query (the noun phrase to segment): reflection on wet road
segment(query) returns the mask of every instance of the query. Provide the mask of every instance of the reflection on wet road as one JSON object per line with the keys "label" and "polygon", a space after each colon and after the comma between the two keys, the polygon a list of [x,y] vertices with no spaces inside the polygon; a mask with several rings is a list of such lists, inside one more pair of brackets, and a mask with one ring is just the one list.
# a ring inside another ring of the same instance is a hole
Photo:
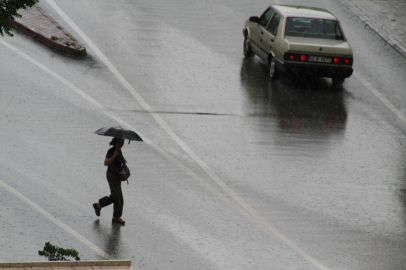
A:
{"label": "reflection on wet road", "polygon": [[98,219],[93,222],[93,226],[94,232],[100,237],[100,241],[104,244],[103,245],[102,249],[110,255],[115,258],[118,258],[123,252],[121,245],[121,232],[122,226],[120,225],[114,224],[106,226],[106,224],[100,224],[100,220]]}
{"label": "reflection on wet road", "polygon": [[331,83],[324,79],[313,79],[294,77],[287,75],[283,76],[277,81],[271,81],[263,79],[267,73],[265,64],[256,59],[243,59],[241,69],[241,84],[246,89],[246,93],[252,104],[252,108],[249,108],[249,116],[258,117],[267,117],[276,118],[281,129],[285,132],[324,134],[337,133],[341,133],[345,132],[345,126],[347,118],[347,114],[344,102],[345,91],[340,87],[331,86]]}

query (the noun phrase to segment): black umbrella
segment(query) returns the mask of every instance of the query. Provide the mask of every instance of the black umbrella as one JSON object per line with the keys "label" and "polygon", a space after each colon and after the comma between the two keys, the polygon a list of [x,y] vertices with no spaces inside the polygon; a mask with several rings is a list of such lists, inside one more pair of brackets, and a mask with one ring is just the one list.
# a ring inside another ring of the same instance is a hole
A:
{"label": "black umbrella", "polygon": [[139,135],[135,132],[131,130],[125,129],[120,126],[118,127],[104,127],[94,132],[96,133],[96,134],[104,136],[108,136],[123,139],[128,139],[129,141],[133,140],[138,141],[143,141]]}

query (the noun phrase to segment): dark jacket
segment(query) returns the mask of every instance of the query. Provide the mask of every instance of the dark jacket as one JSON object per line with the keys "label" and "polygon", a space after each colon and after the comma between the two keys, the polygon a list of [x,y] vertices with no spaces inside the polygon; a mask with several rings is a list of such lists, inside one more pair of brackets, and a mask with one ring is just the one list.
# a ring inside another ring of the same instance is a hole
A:
{"label": "dark jacket", "polygon": [[[108,166],[107,172],[117,174],[119,170],[120,171],[122,166],[126,163],[124,163],[125,160],[122,154],[121,150],[118,150],[119,154]],[[113,155],[116,149],[116,147],[112,147],[107,151],[106,158],[111,158]]]}

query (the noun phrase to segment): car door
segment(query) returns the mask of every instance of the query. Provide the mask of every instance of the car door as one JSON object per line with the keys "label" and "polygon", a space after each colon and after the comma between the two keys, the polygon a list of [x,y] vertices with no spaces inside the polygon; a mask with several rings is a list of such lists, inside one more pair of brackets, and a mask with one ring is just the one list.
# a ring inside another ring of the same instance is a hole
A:
{"label": "car door", "polygon": [[262,36],[263,36],[262,42],[261,42],[263,49],[263,50],[266,54],[265,56],[267,60],[269,52],[273,52],[277,58],[279,58],[280,52],[280,48],[278,48],[278,44],[280,44],[280,33],[278,33],[280,27],[279,27],[281,20],[281,15],[277,13],[275,13],[267,26],[266,30]]}
{"label": "car door", "polygon": [[253,47],[253,48],[257,53],[259,56],[266,59],[266,53],[264,53],[262,44],[261,44],[263,40],[263,35],[266,31],[267,26],[270,20],[274,14],[275,12],[272,8],[268,8],[260,17],[258,22],[253,28],[251,32],[251,40]]}

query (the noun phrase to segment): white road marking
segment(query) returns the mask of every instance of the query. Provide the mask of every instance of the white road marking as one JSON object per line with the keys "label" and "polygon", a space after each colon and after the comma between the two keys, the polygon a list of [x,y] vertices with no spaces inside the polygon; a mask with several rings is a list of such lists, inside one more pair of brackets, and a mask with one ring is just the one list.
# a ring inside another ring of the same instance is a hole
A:
{"label": "white road marking", "polygon": [[354,76],[372,93],[387,107],[401,120],[405,123],[406,123],[406,116],[399,110],[389,101],[374,87],[365,79],[358,73],[356,72],[354,72]]}
{"label": "white road marking", "polygon": [[114,258],[99,248],[91,242],[78,233],[67,225],[49,213],[33,202],[17,191],[2,181],[0,179],[0,186],[1,186],[6,190],[26,203],[50,220],[58,226],[66,231],[83,243],[94,251],[99,255],[104,258],[108,260],[115,260]]}
{"label": "white road marking", "polygon": [[57,79],[67,86],[80,95],[86,100],[88,101],[97,108],[99,109],[103,109],[103,106],[101,105],[96,101],[80,89],[59,75],[45,66],[19,50],[10,44],[6,42],[2,39],[0,39],[0,43],[9,49],[20,55],[22,57],[38,67],[43,70],[49,74],[53,77]]}

